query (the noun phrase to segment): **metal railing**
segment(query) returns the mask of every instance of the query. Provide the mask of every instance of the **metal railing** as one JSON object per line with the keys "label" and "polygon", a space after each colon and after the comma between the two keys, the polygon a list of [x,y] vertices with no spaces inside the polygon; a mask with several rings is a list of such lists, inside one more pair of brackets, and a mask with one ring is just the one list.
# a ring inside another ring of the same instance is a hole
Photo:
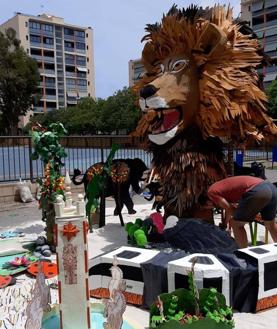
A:
{"label": "metal railing", "polygon": [[[151,164],[151,155],[143,150],[140,140],[134,137],[123,135],[96,135],[94,136],[70,136],[62,138],[61,143],[65,148],[67,156],[64,160],[65,165],[62,170],[62,175],[68,170],[70,175],[73,175],[74,169],[79,168],[83,174],[88,167],[95,163],[106,160],[111,148],[112,144],[117,144],[121,147],[117,152],[115,158],[141,158],[149,168]],[[39,177],[43,177],[43,163],[39,160],[31,160],[31,156],[33,149],[31,137],[27,136],[0,136],[0,182],[16,181],[20,179],[35,181]],[[245,150],[244,153],[244,162],[263,161],[271,161],[272,157],[272,147],[267,147],[263,146]],[[236,151],[234,151],[234,161],[236,158]]]}
{"label": "metal railing", "polygon": [[[61,142],[65,149],[67,156],[64,160],[65,165],[62,169],[63,176],[68,170],[70,175],[73,175],[74,169],[79,168],[83,174],[88,167],[95,163],[106,160],[111,148],[112,144],[117,144],[121,147],[117,152],[115,158],[140,158],[145,162],[147,166],[150,166],[151,158],[139,145],[139,140],[129,136],[109,136],[98,135],[94,136],[73,136],[61,138]],[[20,178],[24,180],[29,180],[34,181],[38,178],[43,176],[43,164],[41,160],[31,160],[31,155],[33,150],[31,137],[15,136],[10,137],[0,136],[0,182],[16,181]]]}

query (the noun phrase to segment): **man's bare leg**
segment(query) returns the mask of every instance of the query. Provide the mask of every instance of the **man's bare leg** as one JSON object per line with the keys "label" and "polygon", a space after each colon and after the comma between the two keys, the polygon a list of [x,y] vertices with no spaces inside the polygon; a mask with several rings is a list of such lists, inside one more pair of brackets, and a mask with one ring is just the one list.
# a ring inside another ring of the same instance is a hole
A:
{"label": "man's bare leg", "polygon": [[271,220],[273,221],[264,221],[264,223],[266,227],[270,233],[272,238],[274,242],[277,242],[277,222],[276,224],[275,220]]}
{"label": "man's bare leg", "polygon": [[246,231],[244,227],[244,226],[246,223],[244,222],[231,219],[231,224],[233,231],[235,240],[239,248],[246,248],[248,245],[248,240]]}

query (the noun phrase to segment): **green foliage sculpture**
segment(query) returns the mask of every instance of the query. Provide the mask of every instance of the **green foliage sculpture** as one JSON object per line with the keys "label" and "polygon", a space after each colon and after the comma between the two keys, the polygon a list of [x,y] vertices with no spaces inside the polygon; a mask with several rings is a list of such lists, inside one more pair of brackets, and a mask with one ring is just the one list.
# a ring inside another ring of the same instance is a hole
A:
{"label": "green foliage sculpture", "polygon": [[129,222],[125,225],[125,230],[128,234],[128,239],[130,244],[139,246],[140,247],[145,247],[148,243],[147,236],[147,232],[148,228],[145,226],[143,226],[143,223],[141,219],[139,218],[138,217],[135,221],[135,223]]}
{"label": "green foliage sculpture", "polygon": [[32,159],[35,160],[39,158],[43,161],[44,167],[44,175],[43,179],[38,179],[38,182],[41,188],[41,196],[39,202],[40,207],[42,210],[42,220],[46,222],[46,233],[48,242],[50,245],[54,245],[54,228],[55,220],[54,203],[56,200],[57,195],[64,195],[64,178],[61,174],[61,169],[63,165],[62,159],[67,156],[64,149],[59,141],[61,137],[68,133],[67,132],[61,123],[50,124],[48,129],[45,128],[38,124],[32,127],[32,138],[34,147],[34,151],[32,155]]}
{"label": "green foliage sculpture", "polygon": [[185,327],[192,329],[208,329],[229,329],[234,328],[234,325],[232,309],[226,305],[225,297],[214,288],[205,289],[198,290],[195,283],[194,276],[194,267],[197,260],[196,258],[192,264],[192,269],[188,276],[189,289],[178,289],[171,293],[161,294],[158,298],[158,303],[152,305],[150,311],[150,328],[169,329],[181,329]]}
{"label": "green foliage sculpture", "polygon": [[99,203],[99,199],[104,192],[108,177],[110,176],[111,170],[112,161],[116,152],[119,148],[119,146],[115,144],[113,144],[109,155],[105,163],[104,162],[103,170],[101,174],[95,174],[93,178],[88,185],[86,192],[86,196],[87,202],[86,207],[86,211],[88,218],[89,222],[90,232],[92,232],[92,220],[91,215],[96,212],[97,207],[98,209]]}
{"label": "green foliage sculpture", "polygon": [[30,57],[20,45],[20,41],[16,37],[16,31],[8,27],[5,34],[0,31],[0,108],[2,124],[2,129],[1,133],[9,135],[18,133],[18,128],[19,116],[25,115],[30,109],[38,90],[39,78],[39,74],[36,61]]}

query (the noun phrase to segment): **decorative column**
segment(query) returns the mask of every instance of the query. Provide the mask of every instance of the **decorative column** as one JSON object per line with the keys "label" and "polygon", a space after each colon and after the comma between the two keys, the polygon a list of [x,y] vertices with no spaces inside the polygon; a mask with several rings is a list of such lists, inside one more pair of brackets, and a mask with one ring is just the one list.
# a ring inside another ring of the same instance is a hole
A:
{"label": "decorative column", "polygon": [[60,313],[60,329],[87,329],[91,328],[90,319],[89,291],[88,280],[88,263],[87,240],[88,224],[84,214],[82,214],[83,207],[81,198],[78,199],[78,208],[79,212],[73,215],[67,215],[65,214],[61,217],[56,217],[56,226],[55,231],[58,272],[59,270],[58,278]]}

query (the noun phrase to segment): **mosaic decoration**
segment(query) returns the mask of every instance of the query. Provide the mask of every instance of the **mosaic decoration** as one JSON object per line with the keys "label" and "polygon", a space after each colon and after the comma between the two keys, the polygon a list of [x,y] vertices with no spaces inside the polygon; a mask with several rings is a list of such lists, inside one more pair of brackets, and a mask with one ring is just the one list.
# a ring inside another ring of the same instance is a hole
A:
{"label": "mosaic decoration", "polygon": [[62,255],[65,278],[65,284],[71,285],[73,284],[77,284],[77,246],[73,246],[70,242],[67,245],[63,247],[63,257]]}

